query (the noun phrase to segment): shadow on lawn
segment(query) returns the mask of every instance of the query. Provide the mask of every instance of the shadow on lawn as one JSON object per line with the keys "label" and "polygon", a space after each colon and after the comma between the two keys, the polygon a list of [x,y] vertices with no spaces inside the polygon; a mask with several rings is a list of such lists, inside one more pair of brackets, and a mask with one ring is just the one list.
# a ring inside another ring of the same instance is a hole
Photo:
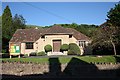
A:
{"label": "shadow on lawn", "polygon": [[[49,58],[49,72],[47,73],[41,74],[25,75],[21,76],[9,75],[2,74],[4,75],[2,75],[3,79],[8,78],[12,78],[12,80],[19,79],[34,79],[32,80],[39,79],[48,79],[52,78],[52,80],[57,78],[61,79],[65,79],[70,78],[74,80],[79,79],[84,79],[82,80],[88,79],[89,79],[89,78],[93,80],[93,79],[96,80],[96,78],[104,78],[102,79],[106,78],[106,80],[110,80],[111,79],[115,80],[115,79],[119,78],[120,74],[119,76],[118,70],[119,72],[120,70],[120,67],[119,69],[111,70],[99,70],[94,64],[90,64],[86,62],[79,59],[73,57],[67,65],[65,69],[62,72],[61,69],[61,63],[60,63],[58,58]],[[74,79],[75,78],[77,79]]]}

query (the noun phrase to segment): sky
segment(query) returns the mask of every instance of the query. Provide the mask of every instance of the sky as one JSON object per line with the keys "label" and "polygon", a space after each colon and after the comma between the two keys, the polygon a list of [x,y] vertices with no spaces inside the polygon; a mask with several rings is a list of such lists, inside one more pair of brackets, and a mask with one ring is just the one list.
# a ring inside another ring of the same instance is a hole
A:
{"label": "sky", "polygon": [[69,24],[73,23],[82,24],[92,24],[99,25],[105,22],[107,18],[107,13],[110,9],[114,7],[117,2],[2,2],[2,12],[8,4],[11,10],[12,16],[14,16],[16,14],[22,15],[25,19],[26,20],[26,24],[33,25],[43,26],[47,26],[55,24]]}

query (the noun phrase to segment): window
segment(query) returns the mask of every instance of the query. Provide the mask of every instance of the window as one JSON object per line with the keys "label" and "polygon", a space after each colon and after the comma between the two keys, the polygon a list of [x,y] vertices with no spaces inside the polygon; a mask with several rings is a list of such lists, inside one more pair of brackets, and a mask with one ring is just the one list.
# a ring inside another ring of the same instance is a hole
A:
{"label": "window", "polygon": [[26,45],[26,49],[33,49],[33,42],[27,42]]}
{"label": "window", "polygon": [[79,41],[79,46],[85,47],[86,46],[85,41]]}
{"label": "window", "polygon": [[69,38],[72,38],[72,35],[69,35]]}
{"label": "window", "polygon": [[42,37],[41,35],[41,38],[45,38],[44,34]]}

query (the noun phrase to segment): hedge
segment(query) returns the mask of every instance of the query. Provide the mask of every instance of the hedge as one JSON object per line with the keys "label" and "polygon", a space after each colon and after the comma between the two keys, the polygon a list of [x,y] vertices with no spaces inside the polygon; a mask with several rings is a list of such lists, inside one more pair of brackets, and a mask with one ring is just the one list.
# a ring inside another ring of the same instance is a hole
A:
{"label": "hedge", "polygon": [[78,45],[74,43],[70,43],[69,46],[69,50],[73,52],[75,54],[80,55],[81,54],[80,49]]}
{"label": "hedge", "polygon": [[45,52],[43,51],[39,52],[38,51],[37,56],[44,56],[45,54]]}
{"label": "hedge", "polygon": [[60,50],[63,51],[68,51],[69,47],[69,45],[68,44],[65,44],[61,45],[61,46]]}
{"label": "hedge", "polygon": [[49,52],[52,51],[52,46],[48,44],[47,46],[46,44],[45,48],[44,46],[45,52]]}

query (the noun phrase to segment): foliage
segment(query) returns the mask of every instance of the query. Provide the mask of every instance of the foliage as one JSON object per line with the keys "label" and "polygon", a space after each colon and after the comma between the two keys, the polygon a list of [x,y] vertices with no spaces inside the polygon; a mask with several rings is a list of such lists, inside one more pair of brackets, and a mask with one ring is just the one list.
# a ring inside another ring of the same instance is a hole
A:
{"label": "foliage", "polygon": [[68,44],[65,44],[61,45],[61,46],[60,50],[63,51],[68,51],[69,47],[69,45]]}
{"label": "foliage", "polygon": [[94,33],[98,28],[98,26],[94,25],[80,24],[82,25],[80,25],[77,27],[75,29],[80,32],[84,34],[89,37],[92,37]]}
{"label": "foliage", "polygon": [[0,52],[5,53],[6,53],[6,50],[3,50]]}
{"label": "foliage", "polygon": [[37,56],[44,56],[45,54],[45,52],[43,51],[39,52],[38,51]]}
{"label": "foliage", "polygon": [[3,13],[2,16],[2,35],[3,33],[2,37],[5,38],[10,39],[12,35],[11,33],[12,27],[12,16],[11,11],[9,7],[10,6],[6,6],[6,8],[5,8]]}
{"label": "foliage", "polygon": [[32,52],[31,51],[30,56],[36,56],[37,54],[37,52]]}
{"label": "foliage", "polygon": [[12,18],[11,10],[10,10],[9,6],[5,6],[7,7],[5,8],[3,13],[2,16],[2,49],[7,51],[8,53],[9,43],[10,38],[11,39],[13,34],[14,34],[17,29],[22,29],[20,28],[24,29],[25,27],[25,22],[26,22],[24,18],[23,19],[22,15],[17,15],[17,14]]}
{"label": "foliage", "polygon": [[99,27],[96,25],[91,25],[83,24],[79,25],[75,23],[71,23],[73,24],[57,24],[60,25],[66,28],[73,28],[82,33],[86,35],[86,36],[93,37],[91,36],[95,33],[93,32]]}
{"label": "foliage", "polygon": [[114,26],[119,26],[120,28],[120,3],[116,4],[114,8],[111,8],[107,15],[108,19],[106,20]]}
{"label": "foliage", "polygon": [[78,45],[74,43],[70,43],[69,46],[69,50],[74,52],[74,53],[78,55],[81,54],[80,49]]}
{"label": "foliage", "polygon": [[71,55],[76,55],[76,53],[72,50],[68,50],[68,53],[66,54]]}
{"label": "foliage", "polygon": [[9,58],[10,57],[9,53],[4,53],[3,55],[2,53],[2,58]]}
{"label": "foliage", "polygon": [[45,52],[49,52],[52,51],[52,46],[48,44],[47,46],[46,44],[45,48],[44,46]]}
{"label": "foliage", "polygon": [[1,49],[2,37],[2,16],[0,16],[0,49]]}
{"label": "foliage", "polygon": [[11,33],[12,25],[12,16],[9,6],[6,6],[6,7],[3,12],[2,17],[2,49],[4,49],[8,52],[7,48],[8,48],[9,43],[8,43],[12,35]]}
{"label": "foliage", "polygon": [[12,32],[13,35],[14,33],[17,29],[25,29],[26,25],[25,24],[26,22],[22,15],[15,14],[15,15],[12,20],[13,20],[12,29],[13,34]]}
{"label": "foliage", "polygon": [[99,48],[101,45],[103,50],[107,45],[107,47],[111,47],[112,46],[113,47],[114,55],[116,55],[117,54],[116,49],[116,45],[120,44],[119,43],[120,36],[119,32],[120,34],[119,28],[120,30],[120,4],[116,5],[114,8],[110,8],[112,9],[108,12],[107,17],[108,17],[107,22],[100,26],[100,27],[96,32],[93,37],[93,44],[96,44],[98,46],[99,44]]}

